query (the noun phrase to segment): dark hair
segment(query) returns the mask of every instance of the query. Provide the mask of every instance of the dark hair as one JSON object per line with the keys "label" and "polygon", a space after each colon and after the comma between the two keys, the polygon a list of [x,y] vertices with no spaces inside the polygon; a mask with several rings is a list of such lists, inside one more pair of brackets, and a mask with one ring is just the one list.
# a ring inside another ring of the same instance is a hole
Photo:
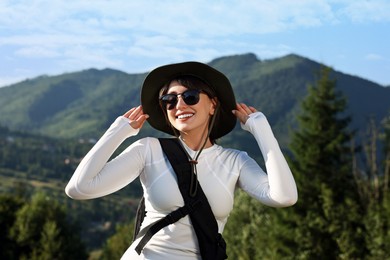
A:
{"label": "dark hair", "polygon": [[191,75],[181,75],[174,78],[173,78],[164,85],[160,90],[159,97],[160,97],[168,92],[169,86],[173,81],[176,81],[183,86],[184,86],[189,89],[196,89],[200,90],[206,94],[211,98],[215,98],[216,96],[215,92],[209,84],[208,84],[203,80],[198,77]]}
{"label": "dark hair", "polygon": [[[173,78],[165,84],[163,86],[160,90],[159,94],[159,98],[160,97],[164,95],[168,92],[170,84],[174,81],[176,81],[181,85],[189,89],[195,89],[200,90],[207,95],[210,99],[214,99],[217,103],[218,101],[215,91],[207,82],[196,76],[192,75],[181,75]],[[167,122],[167,124],[171,125],[168,119],[166,109],[160,104],[160,106],[163,111],[164,114]],[[217,109],[216,112],[216,118],[215,123],[220,120],[219,119],[219,109]],[[212,143],[215,143],[215,139],[213,136],[209,136],[210,139]],[[176,129],[172,127],[175,134],[175,136],[179,134]],[[210,124],[209,127],[211,127]]]}

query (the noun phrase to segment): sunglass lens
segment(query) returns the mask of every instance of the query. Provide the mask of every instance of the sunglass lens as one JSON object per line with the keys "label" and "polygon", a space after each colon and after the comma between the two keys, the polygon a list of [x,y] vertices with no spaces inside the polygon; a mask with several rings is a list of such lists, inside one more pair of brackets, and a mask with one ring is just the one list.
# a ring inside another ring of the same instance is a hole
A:
{"label": "sunglass lens", "polygon": [[178,101],[178,96],[180,96],[187,105],[194,105],[198,103],[200,98],[199,96],[200,92],[199,90],[193,90],[195,89],[191,90],[187,90],[181,94],[168,94],[164,95],[160,98],[160,102],[165,106],[167,110],[172,110],[176,105]]}
{"label": "sunglass lens", "polygon": [[161,102],[166,106],[168,110],[170,110],[174,108],[177,102],[177,98],[178,99],[176,95],[172,94],[167,94],[161,97]]}
{"label": "sunglass lens", "polygon": [[198,103],[199,101],[199,91],[197,90],[188,90],[183,93],[182,92],[182,97],[184,101],[187,105],[194,105]]}

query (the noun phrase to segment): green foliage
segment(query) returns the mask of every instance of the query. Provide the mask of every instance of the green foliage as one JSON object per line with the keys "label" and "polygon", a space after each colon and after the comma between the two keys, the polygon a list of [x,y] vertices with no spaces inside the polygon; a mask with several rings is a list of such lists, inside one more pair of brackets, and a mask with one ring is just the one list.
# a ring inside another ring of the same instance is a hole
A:
{"label": "green foliage", "polygon": [[[320,78],[317,86],[311,86],[307,97],[302,103],[302,114],[298,117],[299,125],[299,130],[294,133],[290,147],[296,159],[293,163],[298,173],[297,177],[298,181],[303,178],[301,191],[300,193],[304,195],[311,193],[312,186],[317,187],[323,183],[331,183],[345,179],[350,186],[352,182],[348,175],[349,171],[344,169],[350,161],[350,143],[351,134],[347,129],[350,119],[347,117],[341,118],[340,115],[345,110],[346,102],[341,93],[335,93],[335,81],[329,80],[329,69],[324,69]],[[308,176],[303,176],[303,174],[311,174],[312,180],[310,183],[304,182]],[[337,190],[338,194],[344,191]],[[305,171],[302,175],[300,171]]]}
{"label": "green foliage", "polygon": [[329,79],[330,69],[324,68],[316,85],[310,87],[308,95],[302,104],[302,112],[298,118],[299,124],[299,130],[294,133],[290,147],[293,155],[290,165],[296,179],[300,199],[296,206],[289,209],[292,216],[296,222],[296,231],[293,237],[288,238],[295,245],[293,254],[298,258],[307,259],[322,257],[347,259],[360,257],[365,252],[363,232],[361,209],[358,203],[359,199],[352,171],[350,145],[351,134],[348,130],[349,117],[340,117],[346,108],[346,101],[340,93],[335,93],[336,81]]}
{"label": "green foliage", "polygon": [[100,259],[103,260],[120,259],[121,257],[130,245],[132,241],[134,228],[134,223],[133,221],[128,224],[124,224],[118,225],[117,224],[116,233],[107,240],[103,248],[103,251]]}
{"label": "green foliage", "polygon": [[13,226],[16,218],[16,212],[18,208],[20,208],[23,203],[24,202],[17,197],[11,196],[0,195],[0,259],[15,259],[15,253],[18,248],[18,244],[11,238],[9,232],[9,228]]}
{"label": "green foliage", "polygon": [[29,110],[29,118],[37,125],[43,123],[47,119],[59,112],[67,108],[69,104],[83,97],[79,84],[70,80],[65,80],[48,89],[46,92],[42,93],[40,97],[36,99]]}
{"label": "green foliage", "polygon": [[87,259],[87,254],[84,246],[80,239],[77,227],[70,223],[67,218],[64,209],[55,201],[43,193],[36,193],[31,199],[26,201],[15,196],[0,196],[1,206],[1,220],[2,234],[1,253],[4,259]]}
{"label": "green foliage", "polygon": [[[390,126],[388,117],[379,128],[370,120],[369,131],[364,149],[366,158],[362,167],[355,166],[355,173],[359,187],[361,202],[365,209],[365,216],[362,222],[364,223],[366,231],[365,236],[365,241],[368,251],[367,259],[388,259],[390,256],[390,250],[388,246],[390,242],[390,220],[389,216],[390,212],[390,195],[389,191],[390,159]],[[383,161],[377,159],[376,152],[378,146],[378,141],[382,141],[383,153]],[[380,131],[381,127],[383,131]]]}
{"label": "green foliage", "polygon": [[390,194],[386,193],[384,198],[380,202],[374,203],[369,203],[367,214],[364,220],[365,225],[367,230],[365,240],[369,253],[366,259],[388,259],[390,256],[390,250],[389,246],[390,240],[390,218],[389,220],[390,212]]}
{"label": "green foliage", "polygon": [[274,223],[275,220],[273,216],[274,209],[265,206],[261,204],[256,200],[248,196],[245,192],[240,191],[236,194],[235,201],[235,207],[231,213],[223,234],[227,244],[227,254],[229,259],[245,260],[258,259],[275,259],[273,257],[275,252],[273,252],[279,248],[279,243],[275,243],[267,238],[270,232],[277,234],[279,231],[283,232],[283,230],[278,230]]}
{"label": "green foliage", "polygon": [[[19,132],[10,131],[6,128],[0,128],[0,194],[12,194],[23,199],[27,199],[38,191],[44,190],[52,201],[58,202],[66,208],[68,217],[70,220],[79,222],[83,241],[87,246],[89,250],[100,249],[107,238],[115,232],[115,225],[132,219],[141,190],[139,182],[135,182],[128,187],[115,194],[96,200],[86,201],[77,201],[69,199],[64,192],[64,187],[81,159],[93,145],[87,140],[56,140],[51,138]],[[51,231],[48,226],[47,232]],[[5,219],[7,214],[3,213]]]}
{"label": "green foliage", "polygon": [[289,161],[298,186],[299,199],[297,204],[292,207],[284,209],[271,209],[265,208],[255,201],[247,196],[240,194],[236,197],[234,209],[229,219],[224,235],[228,241],[229,255],[236,259],[358,259],[366,255],[368,249],[365,245],[365,228],[362,220],[364,216],[352,173],[350,139],[352,135],[348,128],[350,118],[343,116],[346,105],[346,101],[341,94],[336,92],[336,81],[329,79],[330,69],[324,68],[317,82],[309,88],[308,95],[302,103],[302,108],[298,121],[298,130],[294,133],[290,148],[293,156]]}
{"label": "green foliage", "polygon": [[6,124],[15,129],[37,132],[56,137],[70,138],[89,137],[97,138],[105,130],[107,123],[113,121],[113,109],[116,116],[124,112],[130,107],[139,103],[139,95],[134,95],[135,91],[138,92],[140,83],[145,75],[129,75],[121,72],[108,69],[100,71],[93,69],[72,73],[51,77],[42,77],[32,80],[28,80],[0,90],[1,117],[0,124]]}

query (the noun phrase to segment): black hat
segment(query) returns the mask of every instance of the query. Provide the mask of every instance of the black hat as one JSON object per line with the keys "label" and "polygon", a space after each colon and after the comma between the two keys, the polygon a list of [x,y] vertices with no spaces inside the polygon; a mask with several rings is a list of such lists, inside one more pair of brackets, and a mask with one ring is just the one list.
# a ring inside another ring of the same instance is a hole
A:
{"label": "black hat", "polygon": [[197,62],[185,62],[183,63],[171,64],[159,67],[151,71],[147,76],[144,81],[141,92],[141,102],[144,113],[149,115],[148,121],[153,128],[174,136],[173,130],[166,120],[164,112],[159,103],[159,93],[161,88],[177,76],[190,75],[198,77],[210,86],[214,91],[220,103],[219,114],[217,118],[210,134],[210,139],[217,139],[227,134],[235,127],[236,121],[236,117],[233,115],[232,110],[236,109],[236,103],[232,87],[227,77],[219,71],[205,64]]}

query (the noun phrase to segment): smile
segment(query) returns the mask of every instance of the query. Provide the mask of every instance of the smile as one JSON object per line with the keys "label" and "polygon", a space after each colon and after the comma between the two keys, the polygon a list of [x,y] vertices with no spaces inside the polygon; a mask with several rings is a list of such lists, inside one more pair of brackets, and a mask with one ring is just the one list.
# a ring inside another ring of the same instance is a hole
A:
{"label": "smile", "polygon": [[178,115],[177,118],[180,119],[189,118],[193,116],[195,114],[180,114],[182,115]]}

